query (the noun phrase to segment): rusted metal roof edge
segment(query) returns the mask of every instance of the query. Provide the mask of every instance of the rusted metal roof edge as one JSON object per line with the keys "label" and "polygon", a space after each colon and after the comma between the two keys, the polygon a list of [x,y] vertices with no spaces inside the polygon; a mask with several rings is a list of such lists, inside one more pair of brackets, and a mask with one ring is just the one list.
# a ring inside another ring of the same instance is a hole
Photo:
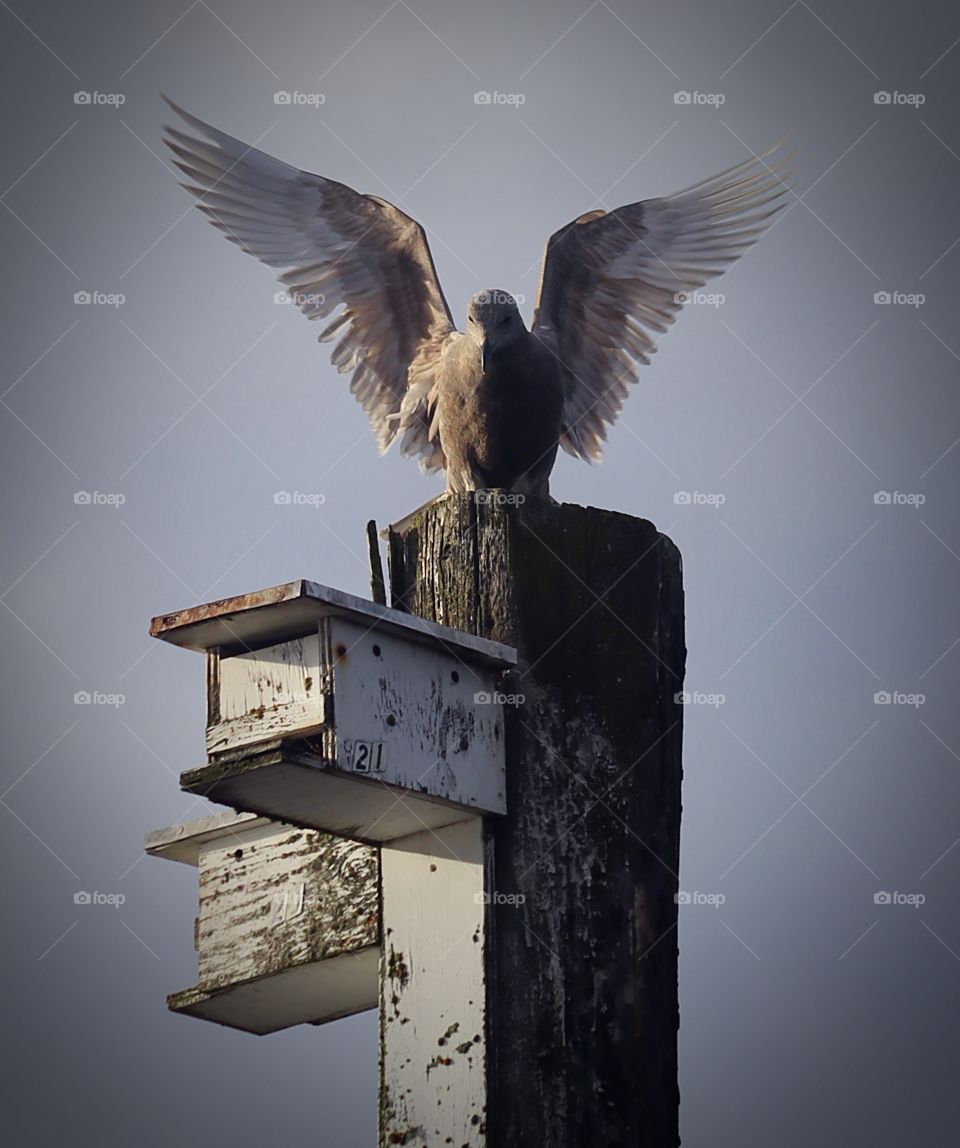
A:
{"label": "rusted metal roof edge", "polygon": [[372,631],[381,623],[410,637],[448,650],[455,655],[505,668],[517,665],[517,652],[515,648],[441,625],[312,581],[301,579],[234,597],[221,599],[155,617],[150,624],[150,635],[188,649],[205,650],[221,646],[244,646],[249,640],[259,645],[268,631],[268,611],[287,611],[286,630],[294,626],[289,611],[296,610],[298,622],[317,619],[329,614],[338,614],[368,624]]}

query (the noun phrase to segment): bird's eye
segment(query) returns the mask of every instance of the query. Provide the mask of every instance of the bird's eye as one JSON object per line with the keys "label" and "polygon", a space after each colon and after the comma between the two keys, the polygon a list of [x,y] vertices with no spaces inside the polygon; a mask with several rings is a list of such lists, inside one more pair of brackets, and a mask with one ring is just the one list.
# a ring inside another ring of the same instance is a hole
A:
{"label": "bird's eye", "polygon": [[502,326],[508,323],[510,319],[510,315],[508,315],[501,318],[498,323],[499,326]]}

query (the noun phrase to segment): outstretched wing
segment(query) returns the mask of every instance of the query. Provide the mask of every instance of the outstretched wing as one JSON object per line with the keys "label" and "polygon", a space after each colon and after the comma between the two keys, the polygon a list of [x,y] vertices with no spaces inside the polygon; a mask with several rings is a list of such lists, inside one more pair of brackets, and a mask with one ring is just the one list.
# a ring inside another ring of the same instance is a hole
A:
{"label": "outstretched wing", "polygon": [[532,329],[558,358],[564,370],[565,396],[561,444],[570,454],[590,461],[599,460],[608,427],[615,421],[639,368],[656,349],[653,335],[664,332],[674,320],[687,295],[741,256],[769,226],[770,217],[784,205],[780,201],[786,189],[779,172],[784,161],[771,166],[766,161],[776,147],[669,197],[638,202],[607,212],[595,209],[553,234],[547,242]]}
{"label": "outstretched wing", "polygon": [[198,198],[198,207],[230,240],[274,270],[294,301],[310,320],[325,319],[344,305],[319,336],[321,341],[336,340],[331,358],[340,373],[352,374],[351,389],[370,418],[382,454],[401,432],[403,453],[419,455],[425,469],[439,469],[445,463],[439,438],[431,426],[435,401],[435,372],[446,340],[457,337],[422,226],[381,198],[358,193],[346,185],[295,168],[237,140],[169,103],[197,135],[165,127],[165,141],[190,182],[183,185]]}

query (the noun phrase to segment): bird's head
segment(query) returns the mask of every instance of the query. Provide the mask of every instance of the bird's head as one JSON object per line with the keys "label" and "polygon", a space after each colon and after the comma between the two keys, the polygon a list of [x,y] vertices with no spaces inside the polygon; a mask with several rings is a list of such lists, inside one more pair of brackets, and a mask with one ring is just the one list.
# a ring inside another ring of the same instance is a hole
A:
{"label": "bird's head", "polygon": [[508,292],[491,289],[480,292],[471,298],[467,312],[467,332],[480,348],[482,366],[484,370],[489,359],[497,349],[508,343],[526,330],[515,300]]}

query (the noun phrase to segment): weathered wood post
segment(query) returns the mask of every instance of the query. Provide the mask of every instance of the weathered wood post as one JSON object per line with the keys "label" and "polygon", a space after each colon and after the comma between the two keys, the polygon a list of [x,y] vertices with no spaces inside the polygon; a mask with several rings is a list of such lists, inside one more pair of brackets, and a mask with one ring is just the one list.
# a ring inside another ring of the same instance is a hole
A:
{"label": "weathered wood post", "polygon": [[[679,1143],[677,1067],[677,908],[680,814],[682,707],[675,702],[685,672],[681,555],[651,523],[611,512],[490,491],[442,498],[389,529],[390,584],[394,605],[420,617],[519,648],[519,664],[501,683],[506,749],[506,815],[485,817],[473,840],[424,840],[420,852],[440,858],[460,851],[464,871],[483,872],[484,895],[473,929],[462,889],[440,883],[425,898],[429,869],[417,874],[418,918],[404,929],[402,965],[385,970],[381,1015],[382,1071],[381,1144],[434,1144],[428,1105],[458,1104],[448,1088],[467,1090],[459,1102],[472,1133],[464,1141],[496,1148],[603,1146],[670,1148]],[[431,993],[460,1000],[470,1019],[428,1041],[428,1028],[404,1023],[420,1015]],[[382,873],[385,925],[415,870],[385,846]],[[479,1017],[483,1034],[468,1029]],[[478,690],[478,707],[490,700]]]}
{"label": "weathered wood post", "polygon": [[393,609],[304,579],[154,618],[154,636],[207,655],[206,763],[181,774],[181,788],[240,810],[150,834],[148,851],[200,867],[199,985],[168,998],[173,1010],[258,1033],[343,1016],[380,1002],[380,1144],[424,1148],[576,1148],[581,1145],[672,1148],[678,1143],[676,877],[679,848],[683,605],[679,554],[651,524],[628,516],[493,491],[440,498],[388,531]]}

